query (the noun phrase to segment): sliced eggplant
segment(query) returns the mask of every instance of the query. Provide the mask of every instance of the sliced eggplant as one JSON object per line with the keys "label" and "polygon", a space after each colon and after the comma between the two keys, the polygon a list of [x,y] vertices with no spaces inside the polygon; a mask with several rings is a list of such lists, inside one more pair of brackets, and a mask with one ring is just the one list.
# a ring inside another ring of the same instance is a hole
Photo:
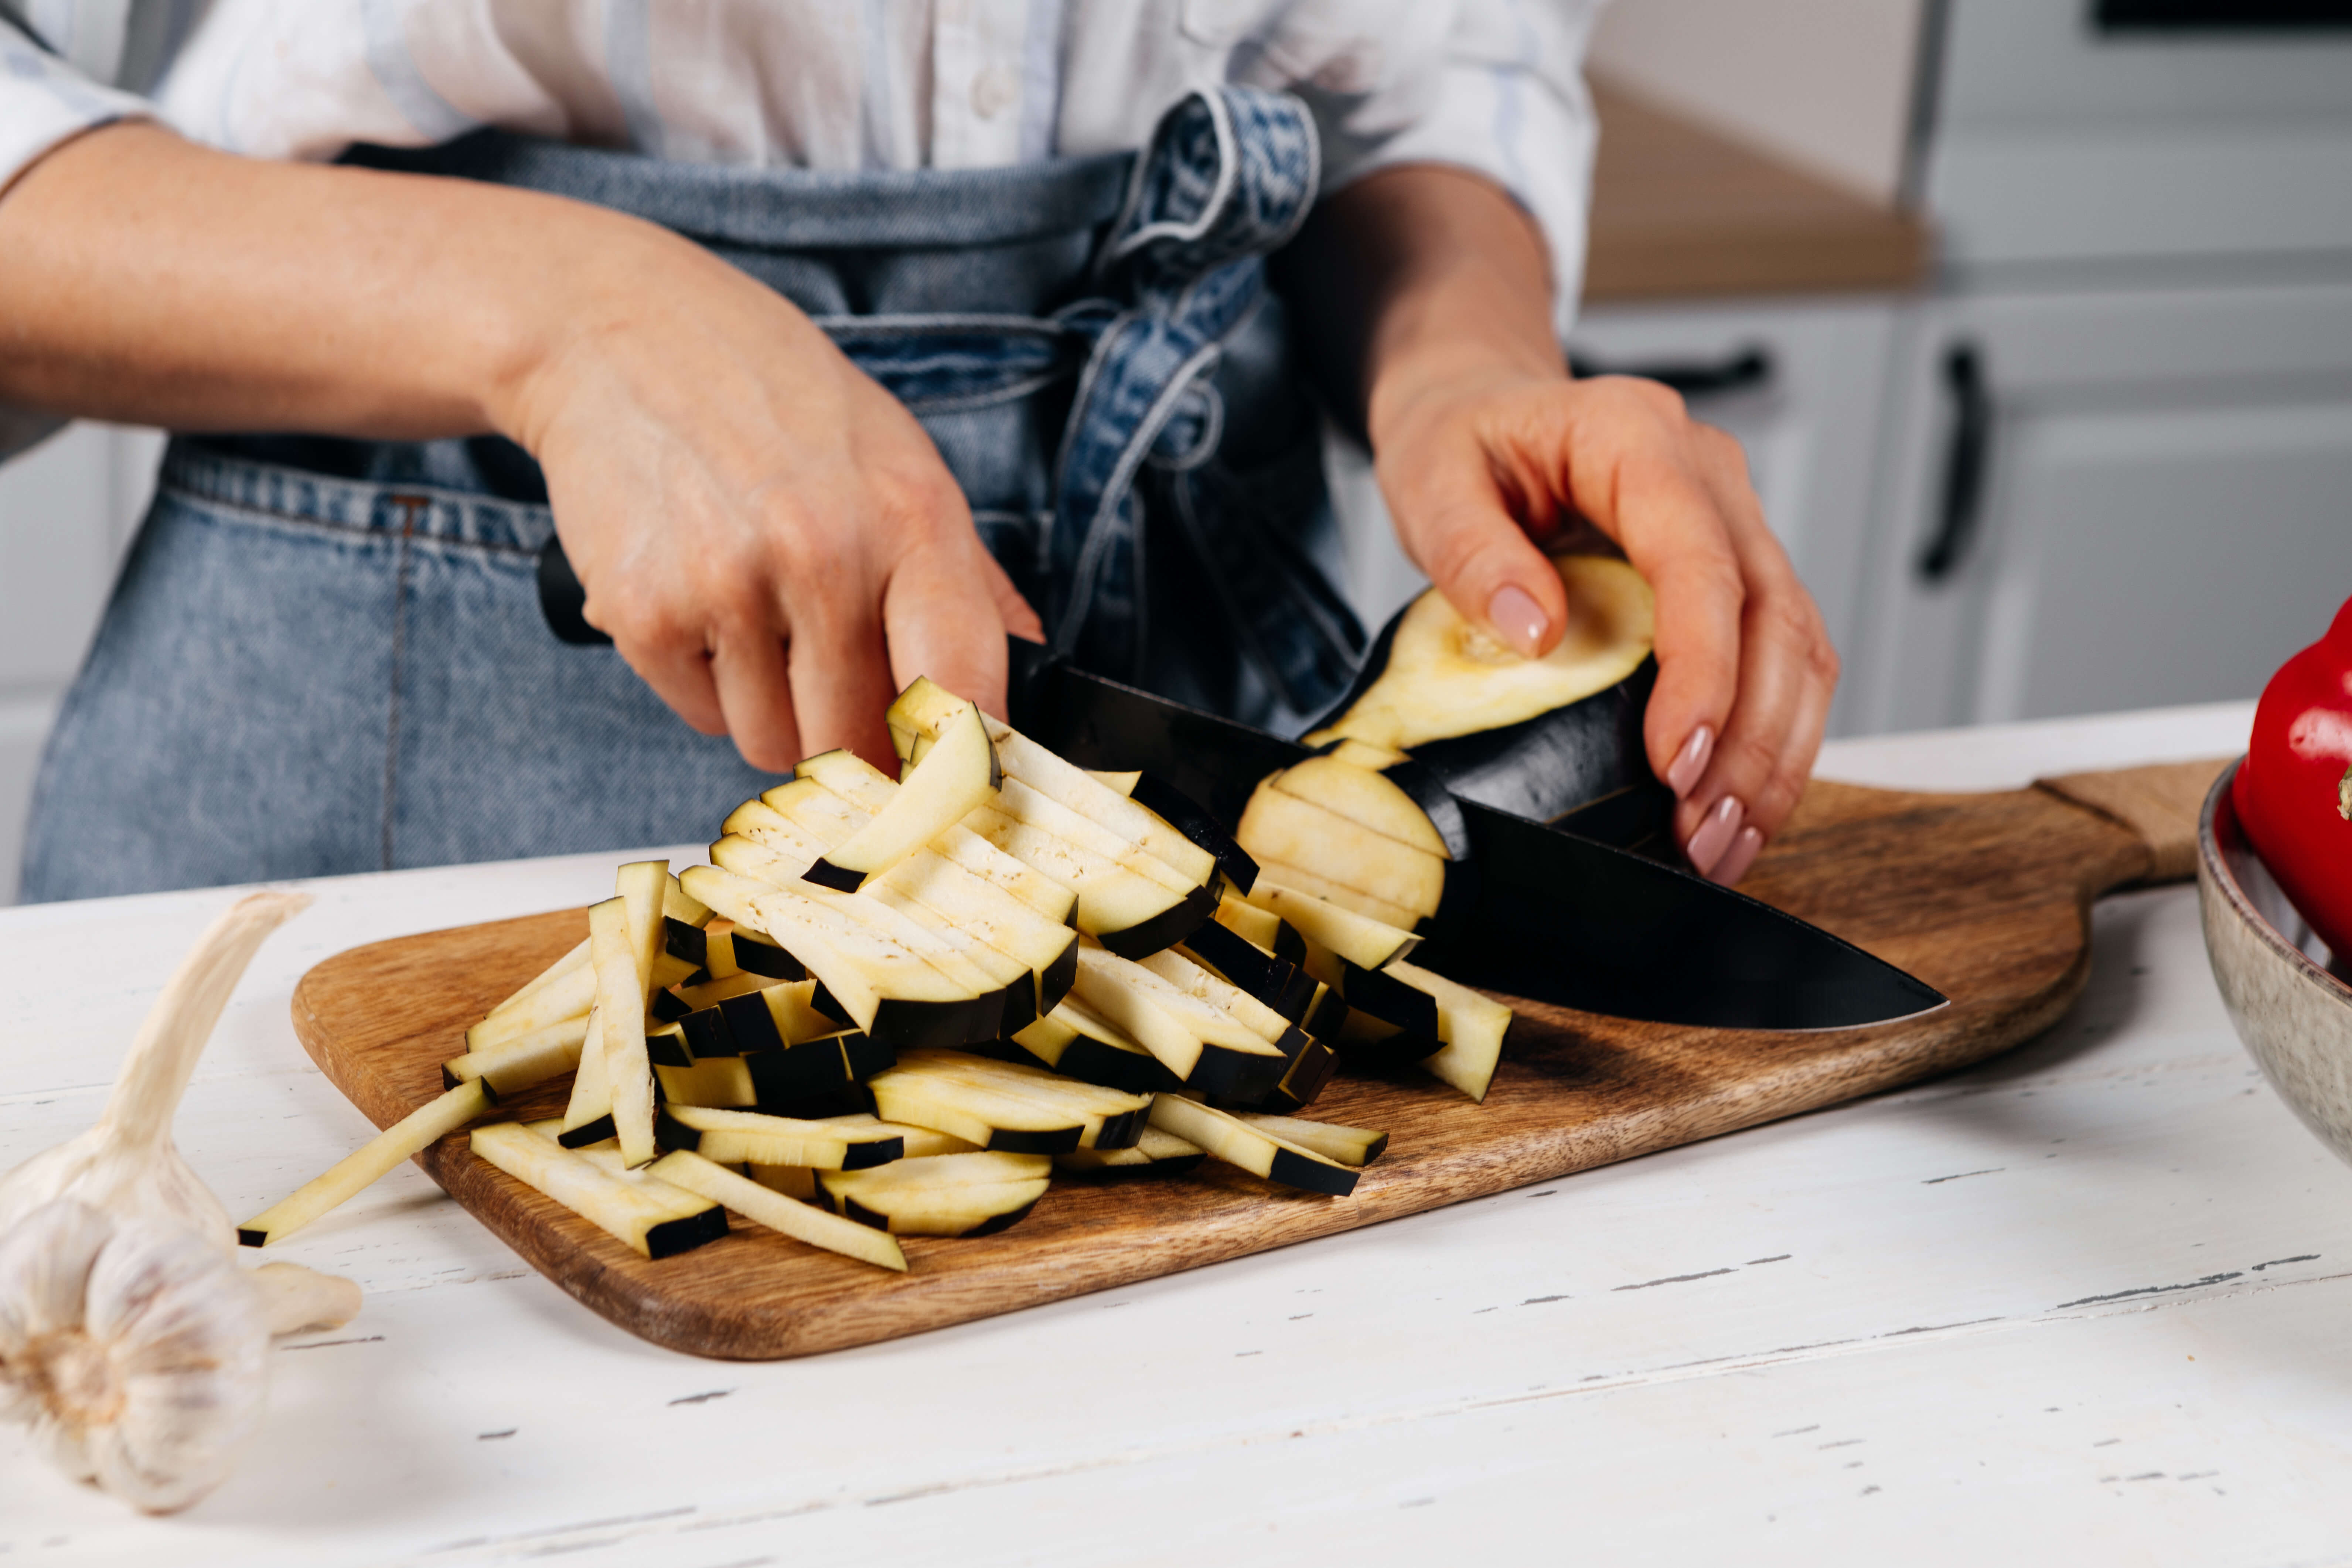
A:
{"label": "sliced eggplant", "polygon": [[1010,1042],[1029,1058],[1066,1077],[1133,1093],[1149,1093],[1178,1087],[1181,1080],[1138,1041],[1077,997],[1071,996],[1013,1037]]}
{"label": "sliced eggplant", "polygon": [[698,929],[707,927],[713,919],[713,911],[687,893],[677,877],[673,874],[666,874],[662,902],[662,912],[666,917]]}
{"label": "sliced eggplant", "polygon": [[1300,1110],[1313,1104],[1330,1082],[1341,1059],[1339,1054],[1325,1041],[1309,1037],[1287,1067],[1282,1078],[1246,1109],[1266,1112],[1287,1113]]}
{"label": "sliced eggplant", "polygon": [[903,1123],[884,1122],[869,1113],[855,1113],[821,1119],[825,1125],[839,1125],[848,1130],[897,1135],[901,1141],[905,1158],[920,1158],[947,1153],[975,1152],[978,1145],[939,1131]]}
{"label": "sliced eggplant", "polygon": [[[857,813],[871,813],[887,803],[898,785],[852,754],[844,752],[802,764],[811,770],[803,783],[814,783],[832,798],[819,804],[772,789],[763,801],[773,803],[793,826],[825,841],[825,833],[836,824],[856,822]],[[1021,862],[959,822],[930,843],[929,850],[995,886],[1054,923],[1075,926],[1077,895],[1075,889]]]}
{"label": "sliced eggplant", "polygon": [[1319,1152],[1277,1136],[1226,1112],[1176,1095],[1163,1094],[1154,1100],[1150,1125],[1196,1144],[1211,1155],[1276,1184],[1333,1196],[1347,1196],[1356,1189],[1359,1172]]}
{"label": "sliced eggplant", "polygon": [[693,984],[677,986],[672,993],[691,1013],[712,1009],[729,998],[796,982],[739,970],[738,973]]}
{"label": "sliced eggplant", "polygon": [[1286,885],[1269,872],[1254,891],[1251,900],[1284,919],[1308,940],[1366,969],[1378,969],[1409,954],[1419,945],[1420,938],[1399,925],[1367,917],[1316,896],[1311,890]]}
{"label": "sliced eggplant", "polygon": [[967,818],[965,826],[990,845],[1074,892],[1076,928],[1113,950],[1129,955],[1155,951],[1181,940],[1203,920],[1203,889],[1181,889],[1130,863],[1139,856],[1102,853],[1005,813],[1001,794],[999,808],[982,808]]}
{"label": "sliced eggplant", "polygon": [[1437,1033],[1444,1047],[1423,1060],[1422,1068],[1473,1099],[1483,1103],[1514,1016],[1507,1006],[1444,977],[1407,963],[1391,963],[1387,974],[1432,996],[1437,1006]]}
{"label": "sliced eggplant", "polygon": [[[1416,1035],[1435,1038],[1440,1035],[1437,1000],[1426,989],[1401,979],[1396,960],[1387,969],[1367,970],[1325,950],[1310,948],[1307,968],[1314,976],[1337,991],[1350,1009]],[[1417,974],[1426,973],[1405,965],[1402,972]]]}
{"label": "sliced eggplant", "polygon": [[1034,1016],[1038,980],[1027,964],[915,906],[882,879],[860,893],[845,894],[804,883],[796,873],[809,862],[803,852],[731,835],[711,845],[712,862],[727,870],[766,880],[780,890],[837,911],[924,960],[983,1003],[972,1022],[973,1038],[995,1037],[1009,1014],[1015,1028]]}
{"label": "sliced eggplant", "polygon": [[453,1088],[390,1127],[285,1199],[237,1227],[239,1244],[258,1248],[278,1241],[344,1202],[440,1139],[472,1123],[488,1111],[495,1100],[485,1085],[476,1080]]}
{"label": "sliced eggplant", "polygon": [[1282,1052],[1248,1026],[1134,962],[1098,948],[1082,948],[1075,994],[1092,1010],[1142,1045],[1187,1087],[1208,1093],[1251,1100],[1278,1081],[1288,1061]]}
{"label": "sliced eggplant", "polygon": [[1115,1148],[1132,1144],[1148,1118],[1149,1097],[1082,1082],[1035,1068],[958,1052],[923,1051],[902,1056],[897,1067],[869,1081],[877,1115],[885,1120],[930,1127],[986,1149],[1050,1154],[1078,1147]]}
{"label": "sliced eggplant", "polygon": [[986,1151],[910,1159],[871,1171],[820,1173],[817,1188],[843,1216],[895,1235],[976,1237],[1002,1231],[1026,1215],[1048,1188],[1052,1162],[1044,1156]]}
{"label": "sliced eggplant", "polygon": [[[1003,1015],[1003,996],[951,977],[893,939],[835,906],[715,868],[695,867],[684,875],[689,891],[738,922],[761,930],[799,958],[829,997],[865,1032],[885,1046],[955,1045],[993,1037]],[[855,896],[825,895],[830,900],[846,900]]]}
{"label": "sliced eggplant", "polygon": [[804,1167],[779,1165],[764,1165],[754,1163],[744,1167],[749,1178],[761,1186],[792,1198],[825,1206],[826,1201],[817,1187],[814,1171]]}
{"label": "sliced eggplant", "polygon": [[[606,1102],[591,1115],[611,1113],[625,1164],[634,1170],[656,1157],[654,1136],[654,1083],[646,1036],[643,977],[651,965],[651,954],[641,950],[632,929],[632,904],[644,900],[654,917],[649,924],[653,940],[659,941],[659,878],[667,873],[666,864],[644,863],[653,872],[651,891],[638,888],[594,906],[590,910],[592,955],[598,980],[595,1041],[602,1050]],[[629,876],[634,868],[623,868],[624,883],[646,879]],[[583,1123],[567,1111],[566,1131]]]}
{"label": "sliced eggplant", "polygon": [[935,743],[921,763],[909,768],[896,793],[858,831],[813,863],[804,874],[806,879],[840,891],[855,891],[935,838],[995,795],[1002,777],[995,749],[977,707],[967,701],[939,723]]}
{"label": "sliced eggplant", "polygon": [[1279,1115],[1240,1114],[1237,1120],[1295,1145],[1309,1149],[1340,1163],[1360,1168],[1378,1159],[1389,1144],[1388,1132]]}
{"label": "sliced eggplant", "polygon": [[1295,1057],[1304,1047],[1306,1037],[1297,1025],[1247,992],[1177,952],[1168,951],[1138,961],[1140,965],[1197,1000],[1240,1023],[1287,1058]]}
{"label": "sliced eggplant", "polygon": [[851,1030],[802,1041],[780,1047],[748,1053],[743,1058],[759,1108],[780,1114],[807,1115],[814,1108],[840,1102],[862,1103],[865,1097],[856,1089],[864,1075],[856,1070],[845,1047],[853,1040],[862,1045],[866,1037]]}
{"label": "sliced eggplant", "polygon": [[1640,808],[1618,813],[1639,828],[1671,806],[1672,795],[1649,772],[1642,728],[1657,667],[1650,652],[1654,605],[1646,584],[1622,562],[1584,555],[1555,561],[1570,599],[1568,631],[1552,653],[1534,661],[1522,659],[1461,619],[1433,589],[1407,606],[1381,634],[1354,686],[1307,744],[1345,736],[1410,752],[1452,795],[1541,821],[1556,821],[1597,801],[1624,795]]}
{"label": "sliced eggplant", "polygon": [[1132,796],[1142,775],[1139,771],[1128,771],[1088,769],[1089,776],[1118,793]]}
{"label": "sliced eggplant", "polygon": [[1275,958],[1223,924],[1211,921],[1199,928],[1175,951],[1203,966],[1295,1024],[1303,1020],[1314,996],[1317,981],[1296,964]]}
{"label": "sliced eggplant", "polygon": [[665,915],[661,921],[662,950],[673,957],[690,963],[698,970],[717,977],[717,972],[710,969],[710,939],[703,930]]}
{"label": "sliced eggplant", "polygon": [[666,1066],[680,1068],[691,1066],[695,1058],[680,1025],[675,1022],[656,1025],[652,1021],[651,1010],[645,1034],[648,1061],[656,1068]]}
{"label": "sliced eggplant", "polygon": [[1113,1151],[1079,1150],[1055,1156],[1056,1171],[1101,1182],[1180,1175],[1197,1168],[1206,1158],[1206,1152],[1197,1145],[1155,1127],[1147,1127],[1133,1148]]}
{"label": "sliced eggplant", "polygon": [[1301,962],[1306,949],[1302,934],[1273,910],[1255,904],[1232,888],[1223,889],[1215,916],[1216,921],[1276,959],[1295,964]]}
{"label": "sliced eggplant", "polygon": [[[1058,889],[1059,897],[1026,884],[1043,880],[957,824],[943,831],[938,840],[950,854],[932,846],[917,848],[864,887],[864,894],[906,913],[961,951],[975,941],[1027,967],[1034,979],[1028,995],[1009,999],[1003,1029],[1017,1029],[1066,992],[1075,938],[1066,922],[1076,896]],[[840,816],[809,810],[791,817],[761,803],[747,803],[732,818],[749,837],[789,858],[763,873],[772,881],[787,865],[813,851],[826,853],[844,826]],[[895,799],[895,787],[846,752],[810,774],[824,789],[856,792],[855,806],[870,798]],[[984,967],[997,967],[992,957],[975,955]]]}
{"label": "sliced eggplant", "polygon": [[716,921],[703,931],[704,969],[711,983],[749,975],[754,977],[753,984],[761,979],[796,981],[805,978],[801,966],[770,939],[725,921]]}
{"label": "sliced eggplant", "polygon": [[584,939],[514,993],[490,1009],[484,1021],[494,1020],[528,1002],[547,986],[574,971],[585,968],[588,963],[589,942]]}
{"label": "sliced eggplant", "polygon": [[[1122,843],[1138,847],[1172,869],[1189,885],[1208,884],[1217,871],[1215,854],[1195,843],[1154,811],[1092,777],[1083,769],[997,721],[985,721],[1006,776],[1110,832]],[[940,735],[960,700],[920,677],[891,705],[889,722],[916,735]]]}
{"label": "sliced eggplant", "polygon": [[454,1089],[466,1082],[481,1081],[497,1099],[510,1096],[577,1068],[589,1022],[584,1016],[558,1022],[531,1034],[517,1037],[483,1051],[469,1052],[442,1064],[445,1089]]}
{"label": "sliced eggplant", "polygon": [[654,1071],[665,1105],[741,1109],[751,1109],[760,1103],[750,1068],[740,1057],[719,1057],[680,1067],[656,1061]]}
{"label": "sliced eggplant", "polygon": [[1155,774],[1139,773],[1129,788],[1120,792],[1160,818],[1213,858],[1220,873],[1244,895],[1254,884],[1258,869],[1256,862],[1223,826],[1201,805]]}
{"label": "sliced eggplant", "polygon": [[511,1005],[467,1030],[466,1040],[468,1053],[480,1053],[570,1019],[584,1016],[593,1004],[596,984],[593,968],[584,958],[580,963],[531,986],[510,1000]]}
{"label": "sliced eggplant", "polygon": [[1258,787],[1261,792],[1273,792],[1304,803],[1386,840],[1441,859],[1450,858],[1450,850],[1434,823],[1412,796],[1381,773],[1356,765],[1333,755],[1320,755],[1269,775]]}
{"label": "sliced eggplant", "polygon": [[731,1109],[677,1105],[665,1108],[660,1134],[666,1149],[692,1149],[720,1163],[781,1164],[824,1170],[861,1169],[900,1159],[904,1146],[898,1135],[876,1127],[850,1127],[838,1122],[806,1121]]}
{"label": "sliced eggplant", "polygon": [[1463,616],[1434,589],[1425,591],[1400,612],[1377,644],[1370,660],[1331,719],[1305,739],[1309,746],[1348,738],[1420,756],[1426,742],[1513,726],[1605,692],[1633,673],[1652,655],[1655,606],[1648,584],[1625,562],[1600,556],[1562,556],[1553,561],[1568,596],[1569,615],[1560,643],[1541,658],[1527,659]]}
{"label": "sliced eggplant", "polygon": [[657,1260],[698,1247],[726,1235],[725,1209],[719,1205],[639,1173],[617,1173],[553,1141],[554,1123],[500,1122],[475,1127],[471,1136],[471,1151],[489,1163],[584,1218],[645,1257]]}
{"label": "sliced eggplant", "polygon": [[1341,881],[1332,881],[1318,869],[1267,858],[1257,884],[1274,884],[1318,898],[1349,912],[1402,931],[1421,931],[1429,918],[1419,910],[1410,910]]}
{"label": "sliced eggplant", "polygon": [[1418,1065],[1443,1049],[1443,1042],[1433,1033],[1409,1030],[1360,1010],[1349,1009],[1342,1026],[1332,1037],[1346,1062],[1361,1069],[1390,1070]]}
{"label": "sliced eggplant", "polygon": [[849,1221],[806,1202],[787,1197],[694,1152],[680,1150],[662,1157],[646,1173],[740,1214],[763,1226],[808,1244],[881,1268],[905,1273],[908,1264],[897,1241],[872,1227]]}

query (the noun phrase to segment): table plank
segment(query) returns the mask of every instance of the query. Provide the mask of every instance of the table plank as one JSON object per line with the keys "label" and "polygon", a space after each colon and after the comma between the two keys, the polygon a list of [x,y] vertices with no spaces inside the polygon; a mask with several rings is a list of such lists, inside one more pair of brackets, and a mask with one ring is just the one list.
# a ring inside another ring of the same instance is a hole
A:
{"label": "table plank", "polygon": [[[0,1557],[80,1563],[681,1562],[864,1560],[879,1540],[917,1558],[1062,1561],[1144,1534],[1148,1555],[1292,1563],[1308,1547],[1360,1560],[1431,1562],[1561,1538],[1661,1562],[1836,1557],[1981,1563],[1997,1552],[2261,1565],[2323,1560],[2345,1537],[2339,1343],[2352,1240],[2352,1181],[2252,1076],[2213,994],[2187,889],[2110,900],[2098,912],[2091,990],[2049,1037],[1969,1075],[1319,1243],[867,1350],[775,1365],[719,1366],[646,1348],[569,1301],[407,1170],[286,1247],[287,1257],[354,1273],[373,1294],[357,1323],[278,1356],[270,1424],[237,1477],[187,1516],[147,1521],[57,1478],[0,1434]],[[284,1013],[294,978],[317,956],[365,940],[584,900],[610,878],[608,855],[563,864],[346,879],[264,951],[200,1076],[179,1130],[196,1168],[242,1213],[340,1154],[364,1123],[300,1056]],[[0,915],[0,1051],[8,1068],[0,1163],[80,1125],[148,995],[220,899],[195,894]],[[91,921],[120,935],[97,1003],[72,986]],[[1999,733],[1909,742],[1920,768],[2001,751]],[[1771,1435],[1815,1423],[1862,1438],[1865,1482],[1841,1454]],[[2165,754],[2041,755],[2026,739],[2019,775]],[[2212,725],[2188,724],[2174,756],[2227,750]],[[277,1118],[268,1141],[252,1132],[257,1100]]]}

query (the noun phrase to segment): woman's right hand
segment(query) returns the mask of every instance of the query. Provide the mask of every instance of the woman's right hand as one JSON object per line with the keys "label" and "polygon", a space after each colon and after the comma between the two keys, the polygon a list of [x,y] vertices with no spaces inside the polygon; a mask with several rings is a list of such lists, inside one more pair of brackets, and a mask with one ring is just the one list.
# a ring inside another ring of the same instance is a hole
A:
{"label": "woman's right hand", "polygon": [[470,182],[245,159],[192,144],[152,124],[124,122],[93,131],[47,153],[0,195],[0,402],[189,430],[279,430],[410,441],[499,430],[522,443],[545,468],[559,534],[587,592],[586,613],[653,689],[698,730],[730,733],[753,765],[782,772],[807,752],[846,745],[881,764],[891,760],[882,714],[893,690],[922,673],[1001,713],[1007,633],[1039,637],[1038,621],[976,538],[965,502],[919,425],[784,299],[688,241],[648,224],[574,201]]}
{"label": "woman's right hand", "polygon": [[919,423],[782,298],[718,259],[658,236],[661,279],[629,279],[578,305],[516,390],[506,424],[544,468],[559,534],[586,593],[585,616],[667,702],[698,731],[730,734],[753,766],[782,772],[813,752],[845,745],[880,764],[894,763],[881,715],[896,689],[923,674],[1002,714],[1005,698],[1007,633],[1039,639],[1040,622],[978,539],[964,499]]}

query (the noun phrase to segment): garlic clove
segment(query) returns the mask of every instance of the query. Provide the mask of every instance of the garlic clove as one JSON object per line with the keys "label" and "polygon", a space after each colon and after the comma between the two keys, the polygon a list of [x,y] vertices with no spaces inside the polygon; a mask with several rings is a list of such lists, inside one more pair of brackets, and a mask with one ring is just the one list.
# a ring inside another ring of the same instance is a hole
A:
{"label": "garlic clove", "polygon": [[0,1240],[0,1377],[8,1384],[7,1414],[30,1423],[36,1441],[60,1467],[151,1513],[184,1508],[219,1484],[258,1427],[266,1402],[268,1334],[262,1298],[223,1251],[184,1226],[114,1215],[68,1199],[37,1208]]}
{"label": "garlic clove", "polygon": [[352,1280],[289,1263],[275,1262],[260,1266],[245,1276],[261,1296],[262,1309],[271,1333],[276,1336],[340,1328],[355,1317],[362,1305],[362,1290]]}

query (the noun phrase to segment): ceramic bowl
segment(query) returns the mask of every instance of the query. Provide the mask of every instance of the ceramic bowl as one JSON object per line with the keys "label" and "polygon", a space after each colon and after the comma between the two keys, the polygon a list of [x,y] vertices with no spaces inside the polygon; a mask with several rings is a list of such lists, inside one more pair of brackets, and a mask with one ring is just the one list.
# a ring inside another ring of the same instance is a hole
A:
{"label": "ceramic bowl", "polygon": [[2198,871],[2201,920],[2211,968],[2233,1026],[2248,1050],[2294,1111],[2341,1157],[2352,1163],[2352,987],[2343,976],[2346,962],[2334,956],[2294,910],[2245,839],[2229,790],[2238,764],[2224,770],[2205,802],[2200,817]]}

